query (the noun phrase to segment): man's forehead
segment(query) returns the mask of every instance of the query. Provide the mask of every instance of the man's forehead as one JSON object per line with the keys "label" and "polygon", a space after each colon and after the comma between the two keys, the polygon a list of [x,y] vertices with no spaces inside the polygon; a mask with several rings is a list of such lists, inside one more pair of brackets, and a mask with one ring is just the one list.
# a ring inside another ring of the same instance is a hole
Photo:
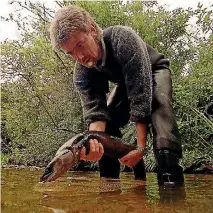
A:
{"label": "man's forehead", "polygon": [[69,45],[75,45],[75,43],[79,41],[82,37],[82,33],[78,31],[76,31],[68,33],[68,36],[66,40],[62,42],[61,42],[60,46]]}
{"label": "man's forehead", "polygon": [[68,38],[64,41],[59,44],[61,50],[62,47],[62,51],[65,52],[70,52],[71,50],[71,53],[73,49],[78,42],[83,39],[86,33],[87,32],[79,31],[75,31],[68,33]]}
{"label": "man's forehead", "polygon": [[80,31],[75,31],[68,33],[68,38],[69,40],[73,40],[74,41],[79,39],[85,36],[85,34],[88,34],[86,32]]}

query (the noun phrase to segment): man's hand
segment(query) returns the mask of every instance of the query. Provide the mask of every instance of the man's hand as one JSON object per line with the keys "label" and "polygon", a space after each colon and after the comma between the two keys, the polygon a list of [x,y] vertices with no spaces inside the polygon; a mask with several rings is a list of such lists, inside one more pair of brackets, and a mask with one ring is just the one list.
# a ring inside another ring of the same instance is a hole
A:
{"label": "man's hand", "polygon": [[142,152],[138,150],[135,150],[131,151],[126,155],[120,159],[119,158],[120,163],[121,163],[129,167],[134,166],[136,165],[143,156],[143,152]]}
{"label": "man's hand", "polygon": [[[133,150],[126,155],[120,159],[119,159],[121,163],[127,166],[132,167],[130,166],[135,166],[143,156],[144,154],[144,153],[138,150]],[[140,147],[144,147],[146,146],[147,132],[147,125],[139,122],[136,122],[137,140],[137,145]]]}
{"label": "man's hand", "polygon": [[[80,158],[81,160],[92,161],[96,161],[100,160],[104,153],[104,149],[101,143],[100,143],[95,139],[90,139],[89,144],[90,142],[90,150],[88,155],[86,155],[86,151],[85,147],[82,148],[80,154]],[[97,121],[92,123],[91,123],[89,127],[89,131],[105,131],[106,123],[105,121]]]}
{"label": "man's hand", "polygon": [[104,152],[104,149],[101,143],[100,143],[95,139],[90,139],[89,144],[90,142],[90,150],[88,155],[86,155],[86,149],[84,146],[81,150],[80,155],[80,160],[93,161],[95,162],[96,161],[100,160]]}

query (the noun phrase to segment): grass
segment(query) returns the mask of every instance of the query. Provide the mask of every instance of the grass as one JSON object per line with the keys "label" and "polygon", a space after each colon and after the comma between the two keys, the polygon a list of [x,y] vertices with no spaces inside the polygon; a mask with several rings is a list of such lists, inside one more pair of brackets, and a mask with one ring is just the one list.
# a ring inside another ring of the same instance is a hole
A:
{"label": "grass", "polygon": [[6,154],[0,153],[1,157],[1,165],[7,165],[9,162],[10,157],[9,154]]}

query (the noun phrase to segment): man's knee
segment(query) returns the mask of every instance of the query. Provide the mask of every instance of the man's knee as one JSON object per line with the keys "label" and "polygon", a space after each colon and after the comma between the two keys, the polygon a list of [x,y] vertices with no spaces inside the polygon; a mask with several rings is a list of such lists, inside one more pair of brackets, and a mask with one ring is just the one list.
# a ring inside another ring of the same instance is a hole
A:
{"label": "man's knee", "polygon": [[154,71],[153,78],[153,101],[160,102],[158,103],[165,102],[169,102],[169,104],[172,100],[172,82],[170,70],[164,69],[166,70],[159,70],[155,72]]}

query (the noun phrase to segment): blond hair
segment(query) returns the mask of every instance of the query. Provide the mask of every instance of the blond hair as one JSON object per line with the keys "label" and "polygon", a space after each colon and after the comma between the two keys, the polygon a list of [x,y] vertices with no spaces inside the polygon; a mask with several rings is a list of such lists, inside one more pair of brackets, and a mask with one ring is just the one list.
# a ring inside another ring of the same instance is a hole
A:
{"label": "blond hair", "polygon": [[103,33],[102,30],[96,23],[89,13],[83,9],[77,6],[73,5],[68,5],[70,6],[63,7],[57,11],[54,18],[51,23],[49,28],[51,43],[53,47],[53,49],[58,48],[59,43],[66,41],[70,32],[81,31],[85,32],[89,32],[91,24],[96,28],[97,34],[97,39],[100,41]]}

